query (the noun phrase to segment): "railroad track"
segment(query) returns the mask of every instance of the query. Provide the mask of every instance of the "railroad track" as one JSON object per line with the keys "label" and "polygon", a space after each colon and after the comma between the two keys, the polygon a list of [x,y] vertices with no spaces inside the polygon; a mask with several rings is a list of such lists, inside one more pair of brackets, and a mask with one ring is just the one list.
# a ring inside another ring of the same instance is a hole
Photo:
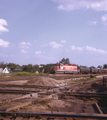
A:
{"label": "railroad track", "polygon": [[39,92],[39,90],[25,90],[13,89],[0,89],[0,93],[6,93],[15,94],[13,93],[18,94],[16,93],[21,94],[19,93],[24,94],[32,93]]}
{"label": "railroad track", "polygon": [[[63,92],[64,91],[65,93],[65,90],[69,90],[70,89],[71,90],[71,86],[73,86],[72,87],[76,85],[74,84],[75,85],[66,86],[67,87],[62,86],[58,88],[55,88],[51,89],[38,92],[34,93],[35,92],[28,94],[22,95],[10,98],[0,100],[1,105],[0,106],[0,110],[2,111],[6,110],[4,111],[8,111],[14,109],[19,108],[23,106],[28,105],[35,102],[51,98],[55,97],[57,94],[58,93],[59,94]],[[3,104],[2,106],[2,103],[5,103],[6,108],[5,109]],[[43,95],[41,96],[42,93],[46,93],[44,94],[44,98]],[[77,88],[72,88],[74,89],[78,88],[76,87]],[[46,94],[47,92],[48,94],[49,95]],[[78,84],[80,84],[79,82]],[[20,98],[20,102],[19,100]],[[9,101],[9,105],[8,103]],[[6,104],[7,102],[7,106]]]}
{"label": "railroad track", "polygon": [[23,112],[8,112],[0,111],[0,113],[1,117],[0,115],[1,120],[5,118],[9,119],[7,120],[13,120],[11,119],[18,120],[23,120],[27,118],[27,120],[39,120],[37,119],[42,120],[94,120],[92,119],[96,120],[100,120],[104,119],[107,120],[107,115],[97,114],[90,114],[92,115],[88,114],[78,114],[74,113],[70,114],[62,113],[63,114],[53,113],[37,113]]}
{"label": "railroad track", "polygon": [[93,75],[94,77],[103,75],[105,74],[57,74],[59,75],[51,76],[49,77],[52,78],[53,78],[57,80],[58,79],[68,79],[75,78],[86,77],[90,77],[90,75]]}
{"label": "railroad track", "polygon": [[[100,80],[93,80],[95,81],[91,81],[73,84],[71,85],[61,86],[53,88],[49,87],[50,86],[46,87],[48,89],[46,90],[41,91],[37,92],[32,90],[18,90],[14,91],[14,93],[21,92],[29,92],[29,94],[22,95],[10,98],[4,99],[0,101],[0,110],[1,120],[4,116],[10,119],[14,118],[15,119],[31,118],[34,119],[44,119],[44,117],[49,120],[55,120],[60,118],[63,119],[68,119],[66,120],[73,118],[71,119],[77,118],[81,118],[82,120],[87,118],[94,119],[107,119],[107,115],[102,113],[103,114],[94,114],[90,115],[85,113],[86,114],[76,114],[78,113],[73,114],[70,111],[68,115],[67,113],[69,112],[63,112],[54,113],[54,110],[53,112],[49,114],[50,113],[37,113],[15,112],[9,112],[15,110],[16,110],[25,106],[26,106],[39,102],[44,101],[48,99],[60,99],[60,97],[58,96],[64,95],[68,96],[85,97],[105,97],[107,94],[105,93],[98,93],[100,94],[95,93],[91,93],[75,92],[70,93],[72,92],[70,91],[76,90],[81,88],[86,87],[95,82],[98,83],[102,81]],[[9,89],[4,89],[5,92],[8,92]],[[31,87],[32,86],[27,86],[27,88]],[[10,92],[12,92],[12,89],[10,89]],[[3,89],[1,89],[2,91],[0,92],[3,92]],[[5,106],[2,104],[3,102],[5,105]],[[98,110],[98,107],[96,103],[97,108]],[[41,87],[40,85],[39,87]],[[16,86],[17,88],[17,85]],[[21,86],[22,88],[22,85]]]}
{"label": "railroad track", "polygon": [[[57,94],[62,94],[60,93],[66,92],[66,90],[70,91],[69,90],[77,89],[78,87],[73,88],[73,87],[81,84],[82,83],[76,83],[78,84],[74,84],[66,86],[62,86],[60,87],[47,90],[34,93],[26,94],[27,95],[22,95],[14,97],[1,100],[0,103],[5,103],[6,108],[1,108],[5,106],[3,105],[1,105],[0,108],[2,110],[8,111],[14,109],[27,105],[28,105],[35,102],[35,101],[39,101],[51,98],[52,98],[54,97],[55,99]],[[44,93],[45,97],[44,98],[42,93]],[[11,102],[13,103],[8,104],[7,102]],[[41,99],[41,94],[42,94],[42,98]],[[48,94],[48,95],[46,94],[47,92]],[[18,100],[21,99],[20,101]],[[71,87],[72,85],[72,89]],[[7,106],[6,104],[7,103]]]}
{"label": "railroad track", "polygon": [[94,101],[102,99],[107,99],[107,93],[94,93],[80,92],[63,92],[62,94],[58,94],[58,99],[66,99],[66,100],[70,99],[68,100],[73,99],[81,99],[86,101],[90,100],[88,101]]}
{"label": "railroad track", "polygon": [[35,89],[39,88],[42,89],[40,88],[45,89],[57,88],[57,85],[56,87],[54,86],[47,86],[35,85],[21,85],[9,84],[0,84],[0,87],[10,87],[23,88],[37,88]]}
{"label": "railroad track", "polygon": [[[14,87],[19,88],[35,88],[38,89],[36,88],[41,89],[48,89],[57,88],[61,86],[49,86],[35,85],[23,85],[9,84],[0,84],[0,88],[1,87],[5,88],[4,87],[16,88]],[[98,80],[94,80],[83,82],[73,83],[77,85],[80,84],[88,84],[102,82],[102,80],[100,79],[96,79]],[[67,86],[69,85],[64,85]]]}

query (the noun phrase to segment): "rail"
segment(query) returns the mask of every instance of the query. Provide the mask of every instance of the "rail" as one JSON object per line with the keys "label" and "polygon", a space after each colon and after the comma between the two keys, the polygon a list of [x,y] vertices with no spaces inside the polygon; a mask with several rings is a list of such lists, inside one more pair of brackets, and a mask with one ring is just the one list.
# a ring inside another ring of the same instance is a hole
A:
{"label": "rail", "polygon": [[47,118],[52,117],[61,117],[74,118],[74,117],[77,118],[88,118],[89,120],[89,118],[93,120],[94,119],[99,119],[97,120],[102,119],[100,120],[104,119],[107,120],[107,114],[103,115],[105,114],[90,114],[92,115],[88,114],[84,114],[78,113],[80,114],[75,113],[71,114],[65,114],[51,113],[38,113],[24,112],[10,112],[0,111],[0,115],[5,117],[6,116],[12,116],[13,118],[20,117],[24,117],[24,118],[28,117],[26,118],[31,117],[35,117],[41,119],[43,117],[49,117]]}

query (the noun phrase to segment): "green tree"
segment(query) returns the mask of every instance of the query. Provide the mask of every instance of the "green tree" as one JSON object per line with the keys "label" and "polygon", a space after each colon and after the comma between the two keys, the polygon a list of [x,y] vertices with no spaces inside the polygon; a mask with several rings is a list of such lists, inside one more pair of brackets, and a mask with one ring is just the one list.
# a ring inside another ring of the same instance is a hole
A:
{"label": "green tree", "polygon": [[44,73],[50,73],[51,71],[51,69],[54,64],[45,64],[47,65],[42,64],[39,66],[43,66],[44,70]]}
{"label": "green tree", "polygon": [[19,65],[14,63],[10,63],[6,66],[8,66],[8,69],[9,67],[12,72],[16,69],[14,68],[21,66]]}
{"label": "green tree", "polygon": [[34,68],[32,64],[28,64],[28,72],[32,72],[33,73],[34,72]]}
{"label": "green tree", "polygon": [[99,64],[97,68],[102,69],[102,66],[100,65]]}
{"label": "green tree", "polygon": [[6,65],[4,62],[0,62],[0,67],[4,67],[3,68],[7,66],[7,62]]}
{"label": "green tree", "polygon": [[35,73],[37,71],[39,71],[39,65],[35,64],[37,65],[34,65],[34,69]]}
{"label": "green tree", "polygon": [[103,67],[103,69],[107,69],[107,64],[104,64]]}
{"label": "green tree", "polygon": [[28,72],[28,66],[27,65],[23,65],[23,67],[22,65],[23,71]]}
{"label": "green tree", "polygon": [[23,65],[23,71],[28,72],[33,72],[31,73],[35,72],[35,67],[31,64],[27,64],[29,65]]}
{"label": "green tree", "polygon": [[62,60],[58,62],[61,63],[66,64],[70,64],[70,62],[69,58],[64,59],[66,58],[62,58]]}

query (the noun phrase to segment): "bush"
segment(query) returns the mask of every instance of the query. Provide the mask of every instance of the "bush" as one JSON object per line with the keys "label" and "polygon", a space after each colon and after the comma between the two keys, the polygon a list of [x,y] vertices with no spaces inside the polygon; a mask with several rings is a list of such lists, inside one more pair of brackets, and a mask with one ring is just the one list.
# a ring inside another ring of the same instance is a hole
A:
{"label": "bush", "polygon": [[14,73],[13,76],[31,76],[32,74],[28,72],[16,72],[18,73]]}
{"label": "bush", "polygon": [[13,76],[44,76],[49,75],[45,73],[41,73],[35,74],[37,73],[24,72],[16,72],[18,73],[14,73]]}

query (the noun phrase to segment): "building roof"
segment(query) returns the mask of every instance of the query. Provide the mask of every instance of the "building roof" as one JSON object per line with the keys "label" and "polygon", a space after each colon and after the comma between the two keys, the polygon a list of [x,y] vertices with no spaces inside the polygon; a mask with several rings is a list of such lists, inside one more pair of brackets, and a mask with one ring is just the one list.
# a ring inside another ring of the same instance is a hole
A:
{"label": "building roof", "polygon": [[[5,71],[8,72],[9,74],[10,70],[6,65],[6,67],[0,66],[0,73],[5,73]],[[4,71],[5,68],[7,70]]]}
{"label": "building roof", "polygon": [[16,72],[24,70],[20,67],[16,67],[18,68],[14,68],[16,69],[14,71]]}

